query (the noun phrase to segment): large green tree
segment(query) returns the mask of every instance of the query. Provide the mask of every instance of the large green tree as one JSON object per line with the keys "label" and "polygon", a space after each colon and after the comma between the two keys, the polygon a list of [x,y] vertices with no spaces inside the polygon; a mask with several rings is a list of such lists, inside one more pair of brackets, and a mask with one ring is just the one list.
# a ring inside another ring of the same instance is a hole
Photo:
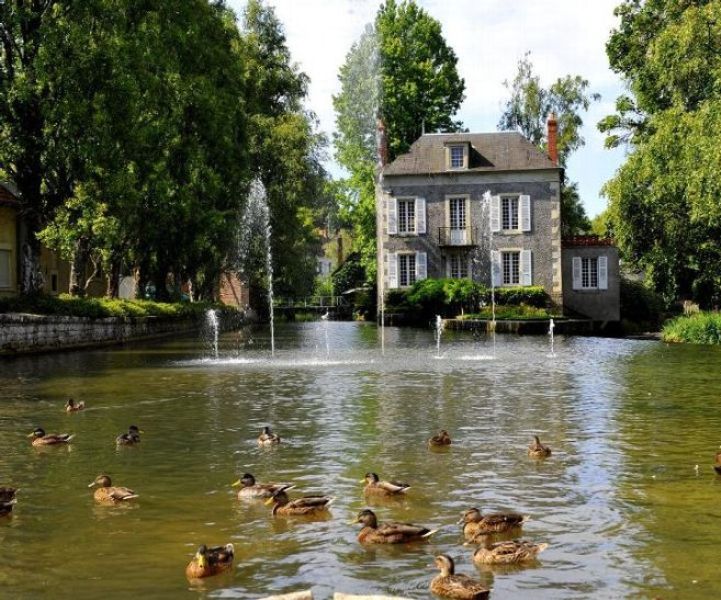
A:
{"label": "large green tree", "polygon": [[345,197],[341,213],[343,218],[353,229],[354,247],[366,272],[367,282],[375,283],[376,265],[375,179],[378,158],[376,148],[376,121],[381,118],[386,127],[390,160],[407,150],[423,131],[458,131],[462,125],[453,118],[463,100],[465,85],[457,70],[457,57],[443,36],[441,24],[412,0],[398,3],[394,0],[389,0],[380,6],[373,24],[367,26],[360,38],[351,48],[339,73],[341,92],[333,98],[337,130],[334,140],[336,158],[348,173],[345,183]]}
{"label": "large green tree", "polygon": [[599,127],[608,134],[607,144],[612,147],[626,142],[631,150],[628,159],[605,188],[609,201],[608,220],[625,257],[646,272],[650,283],[669,300],[692,297],[705,306],[718,304],[721,299],[721,188],[718,178],[721,160],[721,6],[718,2],[681,0],[649,0],[645,2],[626,1],[616,8],[620,23],[606,44],[611,67],[625,79],[630,93],[617,99],[617,112],[602,121]]}
{"label": "large green tree", "polygon": [[[567,75],[558,79],[547,88],[542,85],[539,77],[534,71],[529,52],[519,60],[517,72],[513,80],[503,82],[510,95],[498,124],[498,129],[519,131],[534,144],[545,151],[547,150],[547,122],[550,115],[555,113],[558,124],[557,145],[559,165],[565,169],[570,155],[586,143],[580,132],[583,125],[582,112],[587,111],[591,103],[600,99],[600,95],[588,92],[589,82],[578,75]],[[578,185],[567,178],[564,170],[564,179],[561,194],[562,232],[563,236],[574,235],[588,231],[590,225],[578,192]]]}

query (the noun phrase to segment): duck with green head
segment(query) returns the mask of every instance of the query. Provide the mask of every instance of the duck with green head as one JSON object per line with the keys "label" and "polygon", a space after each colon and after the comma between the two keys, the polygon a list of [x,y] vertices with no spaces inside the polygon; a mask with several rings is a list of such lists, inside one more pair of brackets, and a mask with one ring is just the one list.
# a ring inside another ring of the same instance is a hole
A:
{"label": "duck with green head", "polygon": [[186,568],[185,572],[188,579],[196,579],[203,578],[219,574],[230,569],[232,566],[234,558],[234,548],[233,544],[226,544],[225,546],[211,547],[210,548],[205,545],[201,545]]}
{"label": "duck with green head", "polygon": [[70,443],[74,436],[74,434],[47,434],[40,426],[26,437],[33,437],[32,445],[37,447],[42,446],[66,444]]}

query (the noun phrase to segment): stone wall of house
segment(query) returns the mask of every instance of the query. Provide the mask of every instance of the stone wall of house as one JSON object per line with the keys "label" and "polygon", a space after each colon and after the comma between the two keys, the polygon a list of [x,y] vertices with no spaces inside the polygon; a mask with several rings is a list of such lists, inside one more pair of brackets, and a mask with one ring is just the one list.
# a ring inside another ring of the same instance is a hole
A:
{"label": "stone wall of house", "polygon": [[[379,270],[379,277],[383,277],[384,289],[388,288],[388,254],[405,251],[427,252],[428,277],[437,278],[446,276],[446,262],[451,252],[466,253],[474,280],[490,285],[490,250],[519,249],[532,251],[532,284],[543,286],[556,303],[560,305],[563,291],[561,268],[560,207],[560,191],[558,171],[538,171],[510,173],[462,173],[433,176],[401,176],[387,177],[383,183],[383,190],[378,199],[379,251],[382,247],[383,268]],[[506,234],[496,232],[490,237],[490,209],[482,197],[487,190],[492,194],[528,194],[531,199],[531,231]],[[426,200],[426,235],[388,235],[387,199],[420,196]],[[477,242],[471,248],[452,248],[439,246],[439,229],[447,227],[447,196],[468,195],[470,224]]]}
{"label": "stone wall of house", "polygon": [[0,355],[53,351],[106,345],[161,337],[199,330],[205,324],[202,317],[185,319],[154,317],[128,318],[102,318],[98,319],[61,316],[46,316],[23,314],[0,314]]}
{"label": "stone wall of house", "polygon": [[[565,247],[562,252],[562,263],[564,283],[563,294],[564,309],[569,309],[575,313],[589,318],[594,321],[607,322],[620,321],[620,273],[619,256],[617,248],[609,245],[597,246],[585,246]],[[601,256],[607,256],[607,289],[573,289],[573,282],[572,263],[574,257],[589,258],[597,258]]]}

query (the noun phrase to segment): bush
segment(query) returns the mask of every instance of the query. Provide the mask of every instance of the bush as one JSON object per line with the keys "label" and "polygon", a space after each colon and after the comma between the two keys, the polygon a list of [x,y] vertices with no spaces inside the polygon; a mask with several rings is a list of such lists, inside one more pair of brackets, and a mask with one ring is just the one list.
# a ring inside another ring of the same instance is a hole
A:
{"label": "bush", "polygon": [[[497,305],[519,305],[523,304],[539,308],[545,308],[549,306],[549,298],[543,287],[539,286],[525,286],[523,287],[499,288],[495,290],[495,300]],[[490,303],[490,291],[487,295],[487,303]]]}
{"label": "bush", "polygon": [[182,318],[196,316],[205,312],[210,308],[215,308],[224,312],[236,314],[237,310],[232,307],[203,302],[195,303],[163,303],[150,300],[134,300],[99,298],[81,298],[63,294],[59,296],[38,295],[32,296],[19,296],[10,298],[0,299],[0,313],[17,312],[45,315],[68,316],[95,318],[118,317],[146,317],[150,316]]}
{"label": "bush", "polygon": [[683,342],[697,344],[721,344],[721,313],[715,312],[701,312],[692,315],[684,316],[680,316],[670,321],[664,325],[662,333],[663,340],[669,342]]}
{"label": "bush", "polygon": [[657,330],[663,319],[665,305],[661,297],[645,286],[642,282],[628,280],[622,278],[620,282],[620,291],[621,317],[624,321],[646,330]]}
{"label": "bush", "polygon": [[[517,306],[511,305],[496,305],[495,315],[497,320],[516,320],[545,319],[558,316],[547,309],[522,304]],[[487,306],[480,311],[475,313],[466,314],[461,318],[466,319],[475,319],[490,320],[493,316],[491,306]]]}
{"label": "bush", "polygon": [[337,294],[341,294],[348,290],[361,287],[365,284],[366,278],[366,274],[360,260],[360,255],[356,252],[349,254],[345,262],[336,269],[331,275],[333,286]]}

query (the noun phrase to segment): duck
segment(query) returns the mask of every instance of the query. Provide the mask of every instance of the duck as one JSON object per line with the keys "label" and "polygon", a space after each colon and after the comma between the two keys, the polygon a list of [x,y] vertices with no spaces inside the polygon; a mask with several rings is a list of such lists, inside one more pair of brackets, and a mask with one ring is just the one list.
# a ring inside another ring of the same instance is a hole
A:
{"label": "duck", "polygon": [[187,578],[192,579],[197,579],[212,576],[223,572],[229,570],[232,566],[234,558],[234,545],[229,543],[223,546],[211,547],[210,548],[205,545],[200,546],[191,560],[186,567],[185,573]]}
{"label": "duck", "polygon": [[278,444],[281,442],[281,438],[276,434],[272,432],[270,427],[264,426],[262,431],[257,440],[258,446],[269,446]]}
{"label": "duck", "polygon": [[74,398],[69,398],[65,404],[65,409],[67,413],[77,412],[85,409],[85,405],[84,401],[75,402]]}
{"label": "duck", "polygon": [[543,445],[537,435],[533,435],[534,441],[529,445],[528,450],[528,456],[532,458],[543,458],[547,457],[551,455],[551,449],[547,446]]}
{"label": "duck", "polygon": [[32,446],[42,446],[64,444],[68,444],[73,438],[75,434],[46,434],[42,428],[38,427],[26,437],[33,437]]}
{"label": "duck", "polygon": [[465,511],[458,522],[463,528],[463,533],[466,540],[474,542],[478,536],[483,536],[494,533],[502,533],[522,527],[525,522],[529,520],[529,516],[511,512],[503,513],[492,513],[484,515],[476,508],[472,508]]}
{"label": "duck", "polygon": [[435,557],[435,566],[440,570],[440,574],[433,578],[430,584],[430,589],[432,593],[442,597],[463,600],[485,600],[489,598],[490,590],[484,586],[478,581],[466,575],[460,574],[455,574],[455,565],[453,559],[447,555],[439,555]]}
{"label": "duck", "polygon": [[721,475],[721,451],[718,451],[715,455],[713,468],[717,474]]}
{"label": "duck", "polygon": [[139,497],[134,491],[126,487],[112,486],[112,482],[110,477],[106,475],[98,475],[94,481],[88,485],[89,489],[97,485],[100,486],[94,493],[94,499],[99,502],[108,502],[113,503],[127,501]]}
{"label": "duck", "polygon": [[139,433],[143,433],[144,432],[134,425],[130,425],[127,433],[120,434],[116,439],[116,444],[121,445],[134,445],[141,442]]}
{"label": "duck", "polygon": [[284,490],[279,490],[272,495],[265,503],[267,505],[273,504],[272,516],[293,516],[314,515],[327,511],[329,507],[335,500],[335,498],[323,495],[319,496],[306,496],[290,500],[288,496]]}
{"label": "duck", "polygon": [[442,429],[439,433],[432,437],[428,441],[428,445],[432,447],[442,447],[451,445],[452,441],[447,431]]}
{"label": "duck", "polygon": [[358,541],[361,543],[378,544],[395,544],[422,541],[426,540],[438,530],[432,530],[425,527],[412,524],[391,522],[383,523],[378,523],[375,513],[369,509],[364,509],[359,512],[356,519],[350,523],[360,523],[364,525],[358,535]]}
{"label": "duck", "polygon": [[503,541],[480,547],[473,553],[473,562],[477,565],[506,565],[532,561],[536,559],[537,555],[543,551],[548,547],[547,543],[534,544],[528,541],[517,540],[515,541]]}
{"label": "duck", "polygon": [[16,501],[15,497],[17,492],[17,488],[7,487],[0,487],[0,516],[5,516],[11,513],[14,505]]}
{"label": "duck", "polygon": [[237,495],[239,499],[248,498],[271,498],[275,493],[283,491],[284,492],[296,487],[291,484],[281,484],[271,483],[263,484],[257,483],[253,475],[249,473],[245,473],[239,480],[231,484],[233,487],[242,486]]}
{"label": "duck", "polygon": [[409,490],[411,486],[407,484],[395,481],[386,481],[380,480],[377,474],[369,471],[361,482],[367,484],[364,488],[363,492],[367,495],[373,495],[387,497],[392,496],[396,496],[404,494]]}

